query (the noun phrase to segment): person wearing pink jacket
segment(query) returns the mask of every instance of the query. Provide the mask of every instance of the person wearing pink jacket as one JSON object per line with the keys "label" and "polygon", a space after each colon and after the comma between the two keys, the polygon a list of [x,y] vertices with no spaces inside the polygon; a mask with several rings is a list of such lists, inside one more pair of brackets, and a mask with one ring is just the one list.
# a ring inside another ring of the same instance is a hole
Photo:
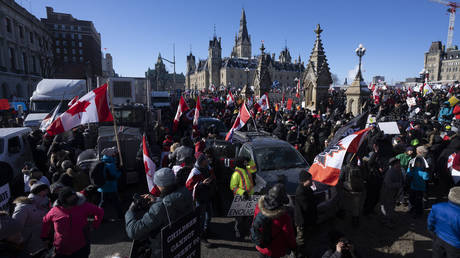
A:
{"label": "person wearing pink jacket", "polygon": [[74,257],[88,257],[90,253],[89,233],[88,216],[94,216],[93,228],[97,228],[101,223],[104,213],[103,209],[85,201],[84,197],[78,195],[71,189],[67,187],[59,192],[59,197],[53,208],[47,213],[43,219],[43,224],[41,237],[44,239],[51,239],[50,234],[54,226],[54,240],[53,245],[55,249],[55,258]]}

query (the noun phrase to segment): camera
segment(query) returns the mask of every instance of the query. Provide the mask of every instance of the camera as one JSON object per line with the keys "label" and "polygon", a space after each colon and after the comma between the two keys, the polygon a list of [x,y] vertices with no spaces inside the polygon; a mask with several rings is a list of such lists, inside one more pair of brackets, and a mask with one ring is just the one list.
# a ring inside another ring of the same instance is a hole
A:
{"label": "camera", "polygon": [[144,211],[149,209],[150,205],[149,201],[141,196],[137,193],[136,192],[133,196],[133,208],[138,211]]}

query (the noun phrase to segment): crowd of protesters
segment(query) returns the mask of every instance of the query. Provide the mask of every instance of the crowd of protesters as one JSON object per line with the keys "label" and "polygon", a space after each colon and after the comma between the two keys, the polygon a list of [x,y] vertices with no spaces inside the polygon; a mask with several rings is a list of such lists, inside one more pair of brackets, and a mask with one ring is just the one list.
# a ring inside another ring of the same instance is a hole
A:
{"label": "crowd of protesters", "polygon": [[[353,228],[361,227],[360,217],[378,215],[384,227],[393,228],[399,219],[395,209],[397,205],[407,206],[415,220],[427,215],[427,196],[434,196],[439,204],[434,205],[428,217],[427,228],[433,235],[433,257],[460,257],[460,155],[456,155],[460,148],[460,101],[454,97],[460,92],[460,88],[453,87],[449,90],[437,90],[429,94],[399,90],[384,90],[377,96],[363,98],[362,120],[346,111],[346,97],[342,91],[333,91],[320,104],[320,110],[311,111],[294,104],[288,109],[279,96],[271,98],[268,109],[260,110],[251,107],[257,100],[244,100],[238,97],[228,106],[227,92],[202,93],[200,117],[217,117],[227,128],[231,128],[243,103],[251,110],[254,119],[241,130],[263,130],[295,146],[309,164],[314,164],[316,156],[329,147],[336,137],[337,131],[351,122],[367,124],[369,114],[376,120],[368,125],[371,129],[356,154],[347,156],[336,188],[344,204],[338,213],[350,212]],[[51,138],[36,130],[26,138],[32,147],[33,159],[25,163],[23,170],[23,189],[16,189],[10,211],[0,213],[0,256],[17,257],[88,257],[90,253],[90,232],[104,221],[124,221],[127,235],[134,240],[149,239],[150,257],[159,257],[161,253],[160,229],[192,210],[198,210],[202,242],[208,247],[214,247],[208,240],[212,238],[211,220],[216,193],[223,192],[218,187],[222,174],[207,140],[221,137],[217,127],[193,128],[189,114],[181,115],[177,130],[173,129],[173,116],[178,100],[171,104],[171,110],[163,110],[161,118],[153,128],[146,130],[149,153],[155,163],[156,171],[139,192],[141,201],[135,202],[124,212],[120,203],[118,182],[122,173],[116,148],[106,148],[101,153],[104,181],[101,186],[94,183],[88,172],[76,165],[78,154],[84,150],[83,135],[84,128],[74,128],[72,141],[64,141],[60,135]],[[316,201],[312,189],[314,182],[311,174],[306,170],[300,171],[294,211],[290,213],[286,207],[289,200],[283,184],[276,184],[259,199],[253,217],[237,217],[235,223],[235,238],[242,240],[247,236],[254,242],[261,257],[281,257],[292,252],[298,257],[308,257],[315,248],[310,242],[314,232],[320,229],[317,223]],[[257,168],[253,160],[239,157],[235,161],[235,170],[228,182],[227,189],[247,200],[254,194],[255,175]],[[329,232],[331,248],[322,251],[322,257],[360,257],[358,248],[342,232]],[[401,134],[389,135],[380,130],[375,121],[396,121]],[[109,204],[116,212],[116,217],[109,220],[103,217]],[[195,106],[195,99],[189,96],[185,98],[190,108]],[[142,147],[138,155],[142,158]]]}

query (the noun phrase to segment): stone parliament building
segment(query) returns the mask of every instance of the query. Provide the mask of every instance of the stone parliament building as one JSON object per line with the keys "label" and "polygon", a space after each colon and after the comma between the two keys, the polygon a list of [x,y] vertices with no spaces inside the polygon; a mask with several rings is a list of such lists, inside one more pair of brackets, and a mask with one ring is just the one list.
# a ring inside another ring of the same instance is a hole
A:
{"label": "stone parliament building", "polygon": [[441,41],[434,41],[431,45],[428,51],[424,56],[424,68],[428,74],[429,81],[434,81],[438,82],[447,83],[456,81],[460,81],[460,51],[457,46],[446,50],[444,45],[442,45]]}
{"label": "stone parliament building", "polygon": [[[257,84],[257,70],[259,63],[258,59],[262,56],[252,56],[252,49],[251,38],[248,32],[245,12],[243,8],[240,22],[239,31],[235,38],[234,46],[232,51],[230,57],[222,57],[221,38],[214,35],[212,40],[209,41],[208,55],[207,59],[196,61],[195,57],[191,52],[187,57],[186,80],[186,89],[195,90],[209,89],[212,84],[217,88],[221,86],[241,88],[248,83],[251,85]],[[275,54],[264,54],[264,62],[266,65],[272,81],[278,81],[279,85],[283,87],[295,85],[294,78],[301,78],[301,74],[305,69],[303,64],[300,59],[293,61],[289,52],[286,46],[281,52],[277,61]]]}

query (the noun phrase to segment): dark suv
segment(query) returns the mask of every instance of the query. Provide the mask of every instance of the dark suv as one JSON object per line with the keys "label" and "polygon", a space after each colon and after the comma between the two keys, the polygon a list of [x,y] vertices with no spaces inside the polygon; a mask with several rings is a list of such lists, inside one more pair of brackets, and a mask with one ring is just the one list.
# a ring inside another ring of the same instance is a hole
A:
{"label": "dark suv", "polygon": [[[298,151],[290,144],[277,138],[266,132],[244,132],[236,131],[231,142],[220,140],[212,140],[208,141],[208,145],[213,149],[214,157],[217,163],[218,181],[220,192],[219,196],[222,208],[221,212],[225,213],[233,199],[233,195],[229,188],[230,178],[234,170],[234,162],[235,158],[240,156],[247,157],[255,161],[257,167],[256,194],[265,194],[276,182],[281,182],[285,184],[291,201],[289,205],[293,206],[295,199],[295,193],[298,182],[298,177],[299,173],[303,168],[308,170],[309,165]],[[337,193],[335,188],[322,184],[318,182],[314,182],[316,188],[315,192],[318,202],[318,218],[320,222],[330,217],[334,216],[338,208]]]}

